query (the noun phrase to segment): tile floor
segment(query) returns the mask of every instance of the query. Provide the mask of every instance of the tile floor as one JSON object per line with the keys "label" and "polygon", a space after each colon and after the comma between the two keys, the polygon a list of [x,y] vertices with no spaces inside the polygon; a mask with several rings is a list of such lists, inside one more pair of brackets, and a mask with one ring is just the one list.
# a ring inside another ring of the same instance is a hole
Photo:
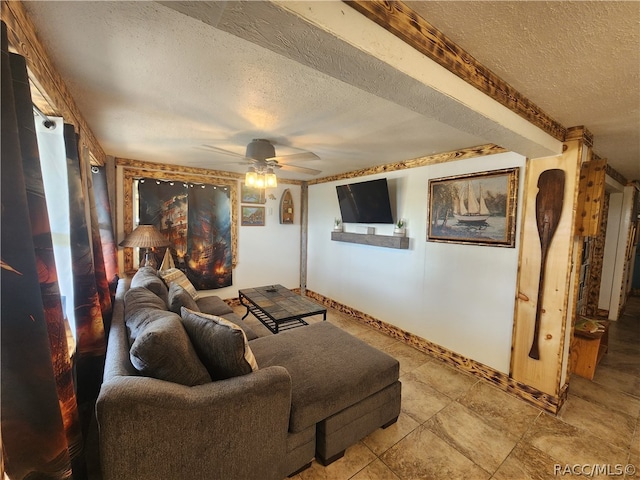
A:
{"label": "tile floor", "polygon": [[[338,312],[329,312],[327,320],[399,359],[403,387],[402,410],[398,422],[385,430],[378,430],[347,450],[343,458],[325,468],[314,461],[310,468],[295,476],[294,480],[332,480],[485,479],[506,480],[580,477],[576,473],[554,474],[554,468],[584,464],[584,474],[592,473],[590,465],[610,466],[608,474],[593,475],[593,478],[640,478],[640,473],[617,474],[616,465],[640,467],[640,298],[634,297],[628,303],[625,315],[610,327],[609,352],[602,361],[592,382],[574,375],[571,379],[568,399],[558,415],[552,416],[472,376],[454,369],[427,355],[374,330]],[[258,323],[253,323],[249,315],[248,322],[257,328],[264,328]]]}

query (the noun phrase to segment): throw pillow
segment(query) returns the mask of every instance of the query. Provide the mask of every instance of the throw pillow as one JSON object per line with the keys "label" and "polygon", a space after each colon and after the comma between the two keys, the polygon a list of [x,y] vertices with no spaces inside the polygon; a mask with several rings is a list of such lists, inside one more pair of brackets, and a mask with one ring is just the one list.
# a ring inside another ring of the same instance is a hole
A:
{"label": "throw pillow", "polygon": [[167,270],[162,270],[158,272],[160,276],[169,287],[173,283],[177,283],[183,287],[192,297],[196,301],[199,297],[199,296],[195,288],[182,271],[176,268],[171,268]]}
{"label": "throw pillow", "polygon": [[219,380],[247,374],[258,369],[257,363],[248,343],[245,333],[240,327],[229,321],[220,317],[190,310],[183,307],[181,313],[182,321],[198,355],[204,364],[213,380]]}
{"label": "throw pillow", "polygon": [[191,295],[180,285],[174,282],[170,284],[169,291],[169,310],[179,315],[181,314],[181,308],[184,307],[190,310],[198,312],[201,310],[198,305]]}
{"label": "throw pillow", "polygon": [[164,282],[158,277],[156,270],[152,267],[143,266],[139,269],[133,277],[130,284],[130,288],[140,287],[144,287],[150,290],[164,301],[166,307],[168,300],[168,289]]}
{"label": "throw pillow", "polygon": [[124,295],[125,305],[125,322],[129,335],[129,342],[130,346],[134,342],[140,331],[146,324],[164,316],[167,311],[166,303],[155,294],[146,288],[142,287],[130,288]]}
{"label": "throw pillow", "polygon": [[208,383],[212,380],[206,369],[198,357],[180,320],[179,316],[168,311],[164,316],[146,324],[140,331],[130,350],[130,360],[134,367],[143,375],[188,386],[192,386]]}

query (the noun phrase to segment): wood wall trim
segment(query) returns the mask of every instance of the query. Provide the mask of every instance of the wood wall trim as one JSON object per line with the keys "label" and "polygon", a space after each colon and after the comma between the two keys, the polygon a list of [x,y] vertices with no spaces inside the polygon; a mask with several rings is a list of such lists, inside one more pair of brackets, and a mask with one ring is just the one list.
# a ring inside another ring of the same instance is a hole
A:
{"label": "wood wall trim", "polygon": [[624,186],[628,185],[630,182],[621,174],[613,168],[608,163],[606,166],[606,174]]}
{"label": "wood wall trim", "polygon": [[398,162],[375,166],[353,171],[312,180],[307,183],[310,185],[330,182],[338,180],[347,179],[388,172],[420,167],[453,161],[479,157],[507,152],[509,150],[494,144],[487,144],[459,150],[441,153]]}
{"label": "wood wall trim", "polygon": [[558,396],[549,395],[535,388],[515,380],[506,374],[474,360],[463,356],[398,327],[390,324],[310,290],[306,290],[306,295],[327,307],[340,311],[367,325],[408,345],[432,356],[453,367],[487,381],[502,390],[552,414],[557,414],[566,399],[568,384],[561,388]]}
{"label": "wood wall trim", "polygon": [[[116,158],[116,166],[120,166],[124,168],[129,168],[152,171],[171,173],[178,173],[190,175],[195,175],[207,177],[224,178],[238,180],[244,180],[244,174],[232,172],[194,167],[190,167],[152,162],[143,161],[123,158]],[[284,184],[301,185],[303,181],[286,179],[278,177],[278,182]]]}
{"label": "wood wall trim", "polygon": [[586,147],[593,147],[593,134],[584,126],[575,126],[567,128],[565,137],[564,141],[577,140],[581,140]]}
{"label": "wood wall trim", "polygon": [[399,38],[412,47],[465,81],[558,140],[564,141],[566,130],[561,124],[553,119],[532,102],[486,67],[401,1],[375,0],[342,0],[348,5]]}
{"label": "wood wall trim", "polygon": [[22,2],[14,0],[10,1],[2,0],[1,12],[3,21],[7,24],[9,42],[16,52],[25,57],[31,80],[41,94],[55,111],[55,115],[62,116],[66,122],[74,125],[79,133],[80,145],[88,148],[99,165],[104,165],[106,155],[78,108],[61,76],[55,68],[44,46],[38,38],[35,28],[28,16]]}
{"label": "wood wall trim", "polygon": [[598,157],[586,162],[581,165],[576,220],[576,235],[586,237],[596,237],[599,233],[600,225],[601,227],[602,205],[604,200],[605,186],[605,172],[607,160]]}

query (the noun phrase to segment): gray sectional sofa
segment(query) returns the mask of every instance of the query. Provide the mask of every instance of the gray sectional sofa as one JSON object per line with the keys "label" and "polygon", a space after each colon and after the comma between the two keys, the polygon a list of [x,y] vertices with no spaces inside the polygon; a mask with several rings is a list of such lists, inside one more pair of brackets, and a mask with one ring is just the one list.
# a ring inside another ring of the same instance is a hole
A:
{"label": "gray sectional sofa", "polygon": [[320,322],[277,334],[259,337],[219,297],[211,296],[194,299],[183,289],[172,283],[169,289],[152,268],[142,267],[131,280],[119,280],[108,342],[104,378],[96,407],[99,435],[101,466],[104,480],[144,479],[281,479],[307,467],[314,458],[325,465],[341,457],[346,449],[376,429],[395,423],[400,411],[401,390],[398,361],[327,322]]}

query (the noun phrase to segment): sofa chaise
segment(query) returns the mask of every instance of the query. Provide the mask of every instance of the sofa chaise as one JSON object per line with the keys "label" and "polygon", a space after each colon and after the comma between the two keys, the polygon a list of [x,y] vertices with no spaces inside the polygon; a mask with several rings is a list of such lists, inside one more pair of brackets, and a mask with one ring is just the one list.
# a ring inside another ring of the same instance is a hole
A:
{"label": "sofa chaise", "polygon": [[144,479],[283,479],[309,466],[314,458],[326,465],[342,456],[345,449],[377,429],[395,423],[400,412],[401,387],[398,361],[327,322],[320,322],[280,333],[259,337],[226,303],[216,296],[199,297],[197,292],[182,285],[183,280],[164,282],[152,268],[142,266],[132,279],[121,279],[118,284],[109,334],[103,382],[96,406],[101,466],[104,480]]}

